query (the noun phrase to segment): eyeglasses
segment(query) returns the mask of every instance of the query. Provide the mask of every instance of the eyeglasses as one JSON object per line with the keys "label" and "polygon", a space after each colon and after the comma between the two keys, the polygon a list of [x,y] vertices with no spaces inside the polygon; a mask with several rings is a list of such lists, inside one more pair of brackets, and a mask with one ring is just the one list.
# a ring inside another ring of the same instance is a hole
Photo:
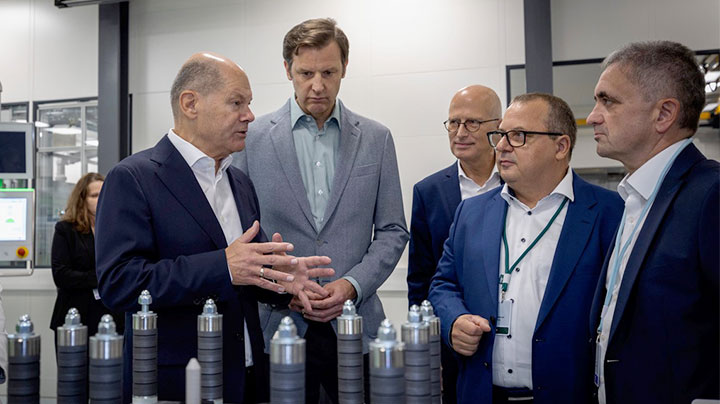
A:
{"label": "eyeglasses", "polygon": [[496,131],[491,131],[487,133],[488,141],[493,148],[496,148],[498,143],[502,140],[503,137],[506,137],[509,144],[513,147],[520,147],[525,144],[527,135],[537,135],[560,136],[564,134],[552,132],[526,131],[513,130],[506,132],[497,129]]}
{"label": "eyeglasses", "polygon": [[499,118],[495,118],[497,119],[481,120],[469,119],[463,122],[459,120],[453,119],[446,120],[443,124],[448,132],[453,133],[458,131],[460,126],[464,125],[467,131],[471,132],[475,132],[479,130],[482,124],[489,122],[495,121],[499,121]]}

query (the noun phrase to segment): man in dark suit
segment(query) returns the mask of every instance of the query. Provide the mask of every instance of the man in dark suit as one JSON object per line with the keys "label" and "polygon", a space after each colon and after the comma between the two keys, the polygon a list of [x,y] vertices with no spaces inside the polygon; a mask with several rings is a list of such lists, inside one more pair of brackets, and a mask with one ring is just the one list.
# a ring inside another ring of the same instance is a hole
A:
{"label": "man in dark suit", "polygon": [[570,156],[576,137],[575,119],[568,105],[553,95],[532,93],[516,97],[508,108],[498,131],[488,132],[488,139],[495,148],[497,165],[505,186],[459,203],[430,291],[429,298],[441,320],[442,337],[459,355],[458,401],[464,403],[501,403],[532,400],[536,403],[581,403],[591,399],[591,384],[587,379],[593,371],[588,316],[603,257],[610,245],[622,208],[621,199],[614,193],[583,181],[569,169]]}
{"label": "man in dark suit", "polygon": [[184,396],[184,368],[190,358],[197,355],[197,316],[207,298],[213,298],[223,316],[224,400],[231,402],[254,402],[268,399],[254,394],[263,392],[264,379],[254,380],[254,374],[264,375],[263,341],[257,309],[257,300],[288,303],[289,299],[275,292],[288,292],[300,296],[308,311],[312,309],[304,291],[306,287],[321,295],[326,292],[309,280],[309,276],[330,276],[333,270],[317,268],[308,271],[308,266],[330,264],[327,257],[294,258],[285,254],[294,248],[276,233],[269,243],[259,225],[259,209],[252,181],[232,166],[230,154],[243,149],[248,125],[255,118],[249,108],[252,94],[248,78],[239,66],[221,55],[202,53],[192,56],[180,69],[170,93],[175,125],[153,148],[132,155],[115,166],[107,176],[97,208],[97,266],[100,294],[104,303],[114,309],[126,311],[125,350],[125,398],[129,401],[132,357],[132,324],[129,313],[138,310],[137,297],[146,288],[154,299],[151,308],[159,315],[158,342],[158,384],[160,400],[182,400]]}
{"label": "man in dark suit", "polygon": [[[434,274],[457,207],[461,200],[488,192],[502,183],[495,165],[495,153],[487,139],[487,132],[498,128],[502,112],[500,99],[492,89],[479,85],[472,85],[461,89],[454,95],[449,106],[448,117],[444,124],[449,136],[451,153],[458,159],[452,165],[425,178],[414,186],[410,235],[408,273],[407,277],[409,305],[419,305],[427,298],[431,279]],[[442,367],[443,403],[451,404],[456,402],[457,363],[450,347],[443,345],[441,353]]]}
{"label": "man in dark suit", "polygon": [[591,313],[591,328],[597,336],[595,378],[600,403],[650,402],[655,403],[688,403],[697,398],[720,398],[719,348],[720,298],[720,216],[720,164],[707,158],[691,143],[705,100],[705,81],[692,51],[681,44],[665,41],[630,44],[611,54],[603,63],[603,71],[595,89],[596,105],[586,121],[594,127],[598,155],[621,161],[629,172],[617,188],[625,203],[624,217],[604,265]]}

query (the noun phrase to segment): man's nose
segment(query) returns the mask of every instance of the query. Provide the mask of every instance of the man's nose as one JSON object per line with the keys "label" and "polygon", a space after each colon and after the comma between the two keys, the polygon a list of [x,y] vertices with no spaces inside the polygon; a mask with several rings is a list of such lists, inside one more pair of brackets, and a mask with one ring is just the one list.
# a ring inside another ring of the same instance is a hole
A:
{"label": "man's nose", "polygon": [[324,83],[322,78],[320,74],[317,74],[313,77],[312,82],[312,90],[316,92],[322,92],[324,88]]}
{"label": "man's nose", "polygon": [[585,122],[589,125],[596,125],[602,123],[602,116],[597,110],[597,104],[596,104],[588,116]]}

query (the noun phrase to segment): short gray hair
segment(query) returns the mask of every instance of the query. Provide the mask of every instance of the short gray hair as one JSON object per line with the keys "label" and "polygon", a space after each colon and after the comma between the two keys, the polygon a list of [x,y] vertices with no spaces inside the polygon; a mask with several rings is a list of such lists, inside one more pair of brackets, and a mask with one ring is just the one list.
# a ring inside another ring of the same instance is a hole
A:
{"label": "short gray hair", "polygon": [[570,150],[568,156],[568,160],[570,159],[576,142],[577,134],[577,124],[572,110],[566,102],[560,98],[551,94],[543,93],[527,93],[515,97],[511,103],[526,103],[537,100],[544,102],[549,106],[545,123],[548,131],[553,132],[560,133],[568,136],[570,140]]}
{"label": "short gray hair", "polygon": [[197,59],[186,62],[181,68],[173,82],[170,95],[172,112],[174,119],[178,117],[180,113],[179,98],[181,93],[188,90],[195,91],[202,95],[206,95],[220,89],[224,84],[224,80],[219,67],[217,63],[202,59]]}
{"label": "short gray hair", "polygon": [[681,105],[681,109],[678,120],[680,128],[686,128],[695,132],[698,127],[699,118],[705,103],[705,79],[699,67],[693,51],[679,43],[668,41],[650,41],[631,43],[612,53],[604,60],[601,67],[603,71],[612,65],[617,64],[621,70],[625,73],[630,81],[637,84],[644,99],[649,102],[655,102],[668,97],[677,99]]}

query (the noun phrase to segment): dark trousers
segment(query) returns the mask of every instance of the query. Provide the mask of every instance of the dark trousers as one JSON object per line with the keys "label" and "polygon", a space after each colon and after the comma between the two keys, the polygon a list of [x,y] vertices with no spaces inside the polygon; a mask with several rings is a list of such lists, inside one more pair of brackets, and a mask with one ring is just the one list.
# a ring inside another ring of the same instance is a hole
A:
{"label": "dark trousers", "polygon": [[457,390],[458,368],[457,360],[453,353],[453,349],[449,347],[442,341],[441,346],[442,385],[442,400],[443,404],[457,404]]}
{"label": "dark trousers", "polygon": [[[304,337],[306,341],[306,404],[315,404],[320,402],[320,386],[322,386],[327,396],[327,401],[338,404],[338,373],[337,336],[330,323],[321,323],[308,321],[308,328]],[[365,402],[369,402],[369,355],[364,354],[364,386]]]}

